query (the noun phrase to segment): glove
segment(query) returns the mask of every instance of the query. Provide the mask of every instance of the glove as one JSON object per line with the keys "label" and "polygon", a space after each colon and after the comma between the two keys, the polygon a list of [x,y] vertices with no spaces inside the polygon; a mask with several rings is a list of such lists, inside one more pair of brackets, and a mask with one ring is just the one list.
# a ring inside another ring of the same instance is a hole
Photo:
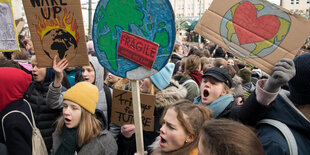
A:
{"label": "glove", "polygon": [[264,91],[265,90],[268,92],[274,93],[278,91],[281,87],[281,86],[285,85],[288,81],[294,77],[296,72],[293,60],[287,58],[283,58],[277,63],[273,69],[273,73],[272,74],[268,79],[264,87]]}

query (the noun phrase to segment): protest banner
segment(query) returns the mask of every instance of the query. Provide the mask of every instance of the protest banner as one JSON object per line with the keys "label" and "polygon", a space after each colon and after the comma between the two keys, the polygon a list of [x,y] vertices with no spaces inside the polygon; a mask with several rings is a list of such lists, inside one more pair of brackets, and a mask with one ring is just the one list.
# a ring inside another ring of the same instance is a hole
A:
{"label": "protest banner", "polygon": [[74,0],[23,0],[23,3],[33,43],[39,67],[51,67],[52,65],[54,56],[57,55],[58,56],[57,61],[61,59],[65,58],[69,61],[69,66],[82,66],[89,65],[89,62],[87,54],[86,41],[84,30],[82,14],[80,1]]}
{"label": "protest banner", "polygon": [[293,58],[310,34],[310,22],[306,18],[290,13],[286,10],[270,3],[266,1],[258,0],[229,0],[214,0],[209,8],[204,14],[196,26],[194,30],[196,32],[227,50],[236,56],[257,67],[271,75],[273,66],[282,58]]}
{"label": "protest banner", "polygon": [[[149,77],[158,72],[167,64],[173,49],[175,40],[175,23],[174,14],[169,0],[142,0],[132,1],[100,0],[95,11],[93,22],[93,38],[94,46],[98,60],[109,72],[117,76],[130,79],[130,81],[132,88],[132,98],[134,113],[135,133],[137,152],[138,155],[143,155],[144,151],[141,110],[139,84],[138,80]],[[153,47],[138,53],[141,45]],[[127,41],[123,42],[122,38],[126,37]],[[154,49],[157,43],[158,50]],[[135,39],[135,42],[128,39]],[[129,40],[131,44],[127,46]],[[140,44],[138,45],[136,41]]]}
{"label": "protest banner", "polygon": [[20,51],[17,33],[16,32],[16,27],[13,14],[12,4],[11,0],[0,0],[0,21],[1,19],[0,28],[0,52],[9,52]]}
{"label": "protest banner", "polygon": [[[111,122],[118,125],[133,124],[134,124],[133,104],[132,97],[132,92],[123,90],[115,89],[113,89],[112,109],[111,116]],[[141,106],[142,120],[143,130],[148,131],[154,131],[154,109],[155,97],[156,96],[152,95],[141,94],[140,99]]]}

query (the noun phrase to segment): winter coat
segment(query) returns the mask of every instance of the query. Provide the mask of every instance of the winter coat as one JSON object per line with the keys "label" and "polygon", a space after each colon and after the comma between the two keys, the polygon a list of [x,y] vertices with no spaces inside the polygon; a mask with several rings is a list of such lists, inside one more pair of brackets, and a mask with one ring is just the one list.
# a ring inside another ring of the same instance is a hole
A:
{"label": "winter coat", "polygon": [[[272,105],[267,106],[259,103],[256,98],[256,95],[254,91],[248,98],[242,106],[237,105],[235,101],[229,101],[229,103],[226,103],[227,106],[223,108],[225,110],[220,111],[218,116],[215,116],[215,118],[226,118],[231,119],[242,122],[242,123],[247,125],[254,126],[265,114],[269,112],[272,106]],[[227,101],[221,101],[221,97],[220,97],[207,106],[208,107],[214,112],[218,109],[215,109],[210,106],[213,102],[219,102],[219,104],[222,104]],[[195,98],[194,103],[197,104],[202,104],[201,100],[201,96],[199,96]]]}
{"label": "winter coat", "polygon": [[[173,104],[177,101],[184,98],[185,97],[187,92],[186,89],[182,86],[178,84],[179,83],[171,79],[171,83],[176,86],[169,86],[165,89],[156,93],[155,95],[155,99],[154,120],[154,130],[153,132],[147,131],[143,131],[143,136],[144,146],[145,150],[147,150],[149,145],[151,145],[155,140],[158,135],[159,137],[159,131],[161,127],[160,123],[160,119],[162,115],[164,108],[169,105]],[[124,137],[121,133],[118,137],[118,147],[120,148],[118,154],[121,155],[133,155],[136,151],[136,147],[135,134],[134,134],[129,138]]]}
{"label": "winter coat", "polygon": [[[11,111],[16,110],[20,111],[26,114],[30,121],[32,120],[30,108],[27,104],[23,99],[23,95],[26,91],[31,81],[31,75],[30,75],[19,69],[7,67],[0,67],[0,129],[0,142],[6,145],[8,153],[11,155],[32,155],[32,128],[30,124],[25,116],[19,113],[12,113],[6,116],[6,117],[2,122],[2,118]],[[5,141],[3,132],[5,131],[6,139]],[[3,124],[4,129],[2,128],[2,124]]]}
{"label": "winter coat", "polygon": [[51,109],[47,106],[46,101],[46,97],[48,90],[49,82],[39,83],[34,81],[33,80],[24,96],[25,99],[30,103],[33,113],[35,121],[37,127],[40,131],[46,145],[47,150],[48,150],[52,149],[52,142],[53,144],[52,137],[52,133],[54,132],[55,128],[55,122],[60,115],[62,110],[58,109]]}
{"label": "winter coat", "polygon": [[[196,144],[193,143],[188,144],[190,145],[183,146],[180,148],[176,150],[166,153],[166,154],[175,155],[183,154],[186,155],[197,155],[198,151],[198,150],[197,146],[193,146]],[[161,138],[158,136],[154,142],[149,147],[152,152],[147,152],[151,155],[160,155],[162,154],[161,150],[160,143]],[[185,154],[185,152],[188,152],[188,154]]]}
{"label": "winter coat", "polygon": [[[95,108],[101,110],[104,114],[106,119],[107,118],[110,119],[108,116],[108,106],[107,104],[105,92],[103,86],[104,88],[104,69],[99,63],[96,57],[89,57],[90,62],[93,67],[95,71],[95,83],[94,83],[97,87],[99,91],[98,100],[98,102]],[[58,88],[56,88],[52,85],[54,84],[52,82],[49,87],[49,90],[47,96],[47,105],[52,109],[61,109],[63,105],[62,106],[64,91],[60,91],[62,86]],[[110,104],[109,107],[111,106]]]}
{"label": "winter coat", "polygon": [[[291,131],[295,138],[298,148],[298,155],[308,155],[310,152],[310,121],[297,109],[289,98],[290,93],[285,90],[281,90],[274,102],[274,106],[270,109],[272,110],[263,118],[275,119],[287,125]],[[282,155],[289,155],[289,149],[286,140],[280,131],[272,126],[264,124],[260,124],[257,128],[257,133],[260,140],[267,155],[281,154]],[[304,102],[309,102],[308,100]]]}
{"label": "winter coat", "polygon": [[[113,137],[107,130],[102,130],[98,136],[90,141],[89,143],[85,144],[80,148],[79,152],[75,153],[78,155],[116,155],[117,153],[117,145],[114,138]],[[60,134],[56,131],[53,134],[53,150],[57,150],[61,143],[62,139]]]}
{"label": "winter coat", "polygon": [[[201,93],[197,90],[199,90],[199,88],[197,84],[193,82],[189,82],[184,85],[185,88],[186,88],[187,92],[187,94],[185,98],[191,101],[194,101],[194,98],[198,96]],[[177,82],[181,85],[183,85],[183,83],[184,83],[189,80],[191,80],[193,79],[189,76],[185,76],[184,74],[180,74],[175,76],[174,75],[174,80],[179,81]]]}

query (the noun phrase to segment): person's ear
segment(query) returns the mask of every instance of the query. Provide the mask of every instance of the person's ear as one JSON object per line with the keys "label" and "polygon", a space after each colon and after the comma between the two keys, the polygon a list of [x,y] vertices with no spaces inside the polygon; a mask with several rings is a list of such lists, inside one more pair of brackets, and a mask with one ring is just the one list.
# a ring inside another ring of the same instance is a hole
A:
{"label": "person's ear", "polygon": [[194,141],[196,136],[194,134],[191,134],[187,135],[185,142],[188,143],[190,143]]}

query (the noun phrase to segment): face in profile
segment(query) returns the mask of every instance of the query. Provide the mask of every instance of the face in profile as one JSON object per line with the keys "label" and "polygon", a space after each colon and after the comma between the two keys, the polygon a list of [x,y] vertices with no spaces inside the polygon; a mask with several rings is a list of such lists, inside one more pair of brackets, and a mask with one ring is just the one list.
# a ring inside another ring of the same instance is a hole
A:
{"label": "face in profile", "polygon": [[113,84],[120,80],[121,78],[117,76],[116,76],[109,72],[107,76],[108,79],[107,79],[109,83],[113,83]]}
{"label": "face in profile", "polygon": [[150,93],[151,92],[151,88],[152,80],[151,82],[150,78],[146,78],[141,80],[140,91],[143,93]]}
{"label": "face in profile", "polygon": [[185,143],[186,140],[189,139],[189,136],[187,135],[185,130],[181,123],[177,118],[177,114],[173,108],[169,108],[171,109],[168,109],[163,119],[163,123],[161,128],[160,131],[160,138],[161,138],[160,142],[160,146],[162,151],[167,152],[177,150],[181,148]]}
{"label": "face in profile", "polygon": [[95,83],[95,71],[93,67],[91,66],[93,65],[88,65],[90,66],[83,66],[82,69],[82,76],[84,80],[85,81],[89,82],[93,84]]}
{"label": "face in profile", "polygon": [[64,100],[63,105],[63,112],[64,122],[67,128],[74,128],[78,126],[81,119],[81,109],[80,105],[77,104],[69,100]]}

